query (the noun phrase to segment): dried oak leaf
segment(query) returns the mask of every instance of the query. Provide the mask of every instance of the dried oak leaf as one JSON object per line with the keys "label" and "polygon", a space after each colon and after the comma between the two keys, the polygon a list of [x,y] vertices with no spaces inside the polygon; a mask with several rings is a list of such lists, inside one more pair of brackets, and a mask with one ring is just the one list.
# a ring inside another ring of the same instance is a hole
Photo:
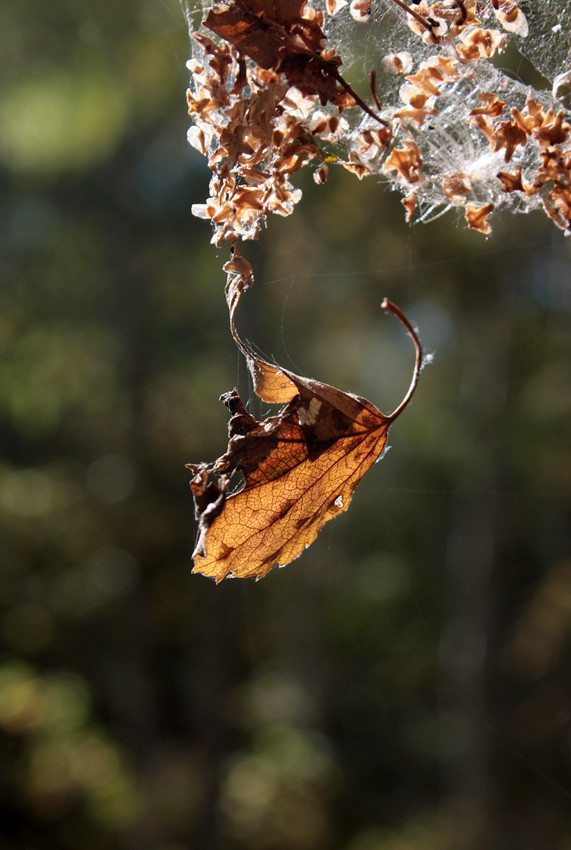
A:
{"label": "dried oak leaf", "polygon": [[[266,402],[286,405],[277,415],[258,421],[248,412],[236,390],[224,394],[221,399],[231,412],[227,453],[211,464],[187,464],[193,475],[191,485],[199,524],[193,571],[220,581],[227,577],[263,577],[276,565],[284,566],[297,557],[313,542],[324,524],[348,508],[355,487],[364,474],[383,452],[389,427],[407,405],[415,389],[422,362],[422,350],[417,334],[399,309],[385,300],[382,306],[397,315],[412,337],[416,351],[415,371],[408,393],[394,412],[387,417],[366,400],[317,381],[299,376],[254,356],[243,344],[235,330],[234,315],[242,293],[251,282],[251,270],[244,259],[236,257],[224,267],[230,274],[227,290],[231,331],[238,346],[246,357],[257,395]],[[242,489],[228,495],[229,478],[236,472],[242,472],[245,479]]]}

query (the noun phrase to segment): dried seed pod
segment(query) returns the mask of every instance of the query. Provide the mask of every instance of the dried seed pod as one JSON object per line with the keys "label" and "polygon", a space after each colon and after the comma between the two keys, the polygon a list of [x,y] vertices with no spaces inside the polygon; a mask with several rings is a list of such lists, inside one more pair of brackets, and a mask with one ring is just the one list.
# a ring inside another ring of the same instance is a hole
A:
{"label": "dried seed pod", "polygon": [[364,22],[368,21],[372,13],[373,5],[371,0],[353,0],[350,4],[350,13],[353,19],[358,22]]}

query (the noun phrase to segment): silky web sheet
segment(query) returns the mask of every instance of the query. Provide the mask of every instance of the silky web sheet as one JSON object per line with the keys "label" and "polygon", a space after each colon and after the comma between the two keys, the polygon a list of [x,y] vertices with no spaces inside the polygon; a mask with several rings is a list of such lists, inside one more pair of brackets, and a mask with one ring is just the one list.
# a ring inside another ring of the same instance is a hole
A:
{"label": "silky web sheet", "polygon": [[[410,4],[410,8],[434,23],[432,31],[420,27],[416,19],[391,0],[314,0],[310,6],[322,15],[326,49],[333,48],[342,60],[341,75],[365,103],[390,127],[391,139],[385,144],[370,135],[380,128],[372,115],[359,108],[343,109],[341,116],[333,103],[324,104],[317,98],[299,98],[298,118],[311,135],[323,115],[340,118],[335,131],[322,139],[328,164],[345,166],[361,177],[375,174],[403,194],[409,218],[429,220],[454,207],[464,210],[469,225],[488,234],[487,214],[503,209],[524,213],[542,206],[560,228],[569,231],[569,165],[571,161],[567,101],[571,80],[571,29],[567,24],[568,9],[565,0],[514,3],[509,0],[445,0]],[[201,45],[193,39],[193,64],[208,62]],[[196,148],[202,120],[196,115],[188,139]],[[202,142],[202,152],[207,156],[216,150],[217,140],[215,133],[208,152]],[[557,162],[544,159],[548,148],[556,151]],[[257,229],[241,233],[240,238],[257,238]],[[208,218],[204,205],[196,205],[195,214]],[[199,94],[200,82],[191,78],[191,90]],[[222,110],[217,120],[220,128],[228,122]],[[211,6],[203,6],[203,21]],[[302,197],[297,189],[292,205]],[[196,29],[213,37],[203,26]],[[371,72],[376,94],[372,94]]]}

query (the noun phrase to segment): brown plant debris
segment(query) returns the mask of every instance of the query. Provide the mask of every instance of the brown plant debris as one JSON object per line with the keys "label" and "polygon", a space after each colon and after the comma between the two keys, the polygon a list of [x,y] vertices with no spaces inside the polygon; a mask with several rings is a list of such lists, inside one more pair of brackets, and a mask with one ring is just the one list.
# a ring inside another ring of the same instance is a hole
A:
{"label": "brown plant debris", "polygon": [[[498,52],[528,37],[528,21],[516,0],[420,0],[414,3],[390,0],[415,36],[400,39],[386,55],[380,54],[375,67],[365,69],[370,81],[369,92],[361,97],[342,75],[341,45],[331,39],[343,29],[327,26],[331,19],[375,20],[375,6],[366,0],[225,0],[204,1],[205,17],[194,37],[194,57],[188,64],[193,79],[187,97],[192,123],[188,141],[207,158],[212,175],[208,200],[193,206],[193,214],[212,222],[214,243],[258,238],[269,214],[290,215],[303,194],[293,183],[298,170],[311,165],[316,183],[325,183],[331,165],[342,167],[359,178],[381,175],[404,195],[407,220],[412,218],[411,192],[415,197],[414,215],[426,220],[451,207],[462,208],[469,223],[474,220],[474,211],[491,202],[495,211],[508,207],[520,212],[542,207],[558,226],[569,233],[569,152],[571,147],[569,115],[555,94],[527,92],[493,65]],[[522,189],[505,175],[520,168]],[[397,74],[404,78],[399,86],[389,80]],[[489,222],[477,230],[488,233]],[[510,172],[500,170],[509,162]]]}
{"label": "brown plant debris", "polygon": [[501,181],[503,190],[508,193],[519,191],[523,192],[524,188],[521,177],[521,167],[518,167],[514,174],[507,172],[498,172],[497,177]]}
{"label": "brown plant debris", "polygon": [[470,228],[477,230],[485,235],[491,234],[491,227],[487,219],[494,208],[494,204],[490,203],[479,207],[469,202],[466,206],[465,214],[466,220]]}
{"label": "brown plant debris", "polygon": [[[227,577],[263,577],[276,565],[284,566],[300,555],[315,539],[324,524],[347,509],[356,485],[384,450],[389,427],[408,404],[416,387],[422,363],[422,348],[416,332],[399,309],[385,299],[382,306],[397,316],[412,338],[416,352],[415,368],[410,388],[400,405],[387,417],[367,400],[314,380],[302,377],[257,357],[244,346],[235,329],[234,315],[244,290],[250,286],[252,274],[248,263],[236,254],[225,267],[229,277],[226,291],[232,335],[247,361],[257,395],[265,402],[286,404],[278,414],[258,421],[249,413],[236,390],[224,394],[221,399],[231,412],[226,453],[212,463],[189,464],[198,528],[193,571],[220,581]],[[238,492],[228,493],[230,478],[240,471],[246,480]]]}
{"label": "brown plant debris", "polygon": [[[301,195],[288,178],[310,160],[329,161],[321,143],[335,141],[340,127],[340,118],[318,112],[317,105],[334,107],[338,113],[357,107],[383,129],[386,138],[391,135],[386,123],[362,99],[340,75],[341,59],[333,49],[325,49],[322,14],[303,0],[229,0],[213,5],[204,21],[204,27],[218,38],[217,42],[201,32],[193,35],[208,61],[193,59],[188,64],[193,76],[194,89],[187,92],[189,112],[195,120],[188,141],[206,156],[212,173],[210,196],[205,204],[193,207],[194,214],[211,220],[214,226],[214,241],[257,238],[269,212],[289,216]],[[348,156],[346,167],[360,176],[370,171],[367,165]]]}

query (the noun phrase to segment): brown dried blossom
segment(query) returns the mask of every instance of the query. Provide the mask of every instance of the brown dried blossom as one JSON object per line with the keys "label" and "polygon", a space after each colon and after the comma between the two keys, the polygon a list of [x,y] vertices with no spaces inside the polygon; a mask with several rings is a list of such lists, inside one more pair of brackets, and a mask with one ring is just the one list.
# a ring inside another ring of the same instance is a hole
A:
{"label": "brown dried blossom", "polygon": [[459,75],[456,69],[457,61],[452,57],[446,58],[439,56],[423,63],[416,74],[405,76],[413,88],[415,93],[438,96],[440,93],[440,88],[444,83],[456,80]]}
{"label": "brown dried blossom", "polygon": [[381,67],[385,72],[400,74],[406,74],[412,69],[412,58],[409,52],[402,52],[400,53],[388,53],[383,59],[381,63]]}
{"label": "brown dried blossom", "polygon": [[373,9],[373,5],[372,0],[352,0],[350,4],[350,14],[353,19],[358,22],[366,22],[371,16]]}
{"label": "brown dried blossom", "polygon": [[498,151],[505,148],[505,162],[508,163],[511,159],[515,150],[518,145],[525,146],[527,142],[527,135],[514,121],[505,121],[496,126],[490,140],[490,146],[493,151]]}
{"label": "brown dried blossom", "polygon": [[460,34],[457,50],[458,55],[463,62],[469,62],[481,58],[491,58],[496,52],[504,49],[507,42],[506,36],[497,30],[492,30],[480,28],[476,28]]}
{"label": "brown dried blossom", "polygon": [[[419,98],[413,98],[409,106],[404,107],[394,112],[393,117],[405,122],[411,122],[420,128],[429,116],[438,114],[438,111],[435,107],[426,105],[427,99],[420,95]],[[422,99],[423,105],[419,106],[415,106],[415,101],[418,102]]]}
{"label": "brown dried blossom", "polygon": [[349,161],[339,161],[339,164],[351,173],[355,174],[360,180],[371,173],[371,168],[363,163],[359,162],[355,154],[350,154],[350,158]]}
{"label": "brown dried blossom", "polygon": [[[434,45],[438,44],[441,36],[445,35],[447,29],[447,25],[445,21],[431,14],[432,7],[424,0],[415,4],[414,9],[411,7],[406,7],[410,15],[407,21],[409,28],[418,36],[428,43]],[[396,1],[401,5],[400,0]],[[404,2],[401,6],[405,7]]]}
{"label": "brown dried blossom", "polygon": [[383,166],[383,170],[388,172],[393,171],[397,172],[402,179],[411,186],[417,183],[422,179],[422,169],[423,161],[421,152],[417,144],[411,140],[403,140],[404,148],[393,148],[390,155],[387,159]]}
{"label": "brown dried blossom", "polygon": [[521,166],[518,166],[514,174],[510,174],[509,172],[499,172],[497,176],[501,182],[503,191],[507,193],[511,193],[515,191],[524,191],[524,189],[521,178],[522,172]]}
{"label": "brown dried blossom", "polygon": [[494,208],[494,203],[489,203],[482,206],[478,206],[472,203],[466,204],[465,214],[466,220],[470,228],[477,230],[485,235],[491,234],[491,227],[487,219]]}
{"label": "brown dried blossom", "polygon": [[534,130],[534,135],[540,146],[552,146],[560,144],[566,141],[569,137],[570,125],[563,121],[564,116],[561,109],[556,115],[551,107],[545,115],[541,124]]}
{"label": "brown dried blossom", "polygon": [[332,16],[336,14],[347,5],[346,0],[326,0],[325,6],[328,14]]}
{"label": "brown dried blossom", "polygon": [[442,188],[449,200],[455,203],[462,203],[465,198],[468,197],[472,189],[470,178],[465,174],[460,172],[442,176]]}
{"label": "brown dried blossom", "polygon": [[541,119],[539,119],[534,115],[530,115],[526,113],[522,114],[517,108],[512,108],[511,113],[513,120],[522,131],[528,135],[531,135],[535,129],[541,125]]}
{"label": "brown dried blossom", "polygon": [[491,117],[499,117],[502,113],[505,105],[505,101],[501,101],[494,93],[489,93],[481,90],[478,94],[478,99],[482,102],[483,106],[472,109],[469,113],[470,116],[483,115],[487,115]]}
{"label": "brown dried blossom", "polygon": [[327,164],[323,163],[313,174],[313,178],[315,183],[319,185],[323,185],[327,180],[329,172],[329,168]]}
{"label": "brown dried blossom", "polygon": [[547,197],[542,199],[545,210],[548,216],[555,222],[558,227],[567,232],[571,231],[571,185],[557,184],[549,193]]}
{"label": "brown dried blossom", "polygon": [[498,20],[506,31],[515,33],[522,37],[526,37],[528,33],[528,26],[526,16],[519,7],[517,3],[512,0],[491,0],[492,7]]}
{"label": "brown dried blossom", "polygon": [[473,119],[473,123],[484,135],[492,147],[494,136],[494,127],[491,121],[485,115],[480,113],[475,115]]}
{"label": "brown dried blossom", "polygon": [[[339,112],[358,106],[373,117],[387,134],[386,127],[343,80],[338,71],[341,61],[334,50],[324,50],[323,17],[303,0],[233,0],[212,8],[203,23],[220,41],[200,33],[194,37],[204,50],[206,62],[192,60],[189,66],[194,78],[195,90],[188,93],[189,114],[193,116],[195,125],[189,134],[189,141],[207,157],[213,174],[208,202],[193,208],[195,214],[210,219],[215,226],[213,241],[256,238],[269,212],[289,215],[302,194],[292,186],[288,178],[310,160],[327,158],[317,138],[334,141],[340,120],[326,114],[317,123],[311,119],[317,103],[334,106]],[[361,177],[371,169],[351,151],[346,166]]]}
{"label": "brown dried blossom", "polygon": [[413,216],[415,210],[417,206],[416,197],[414,192],[409,195],[405,197],[400,201],[405,208],[406,212],[405,221],[410,222]]}
{"label": "brown dried blossom", "polygon": [[553,146],[542,151],[540,155],[542,163],[536,174],[535,186],[539,189],[543,188],[546,184],[551,187],[545,196],[540,196],[546,213],[559,227],[567,232],[571,231],[571,151],[564,152]]}

